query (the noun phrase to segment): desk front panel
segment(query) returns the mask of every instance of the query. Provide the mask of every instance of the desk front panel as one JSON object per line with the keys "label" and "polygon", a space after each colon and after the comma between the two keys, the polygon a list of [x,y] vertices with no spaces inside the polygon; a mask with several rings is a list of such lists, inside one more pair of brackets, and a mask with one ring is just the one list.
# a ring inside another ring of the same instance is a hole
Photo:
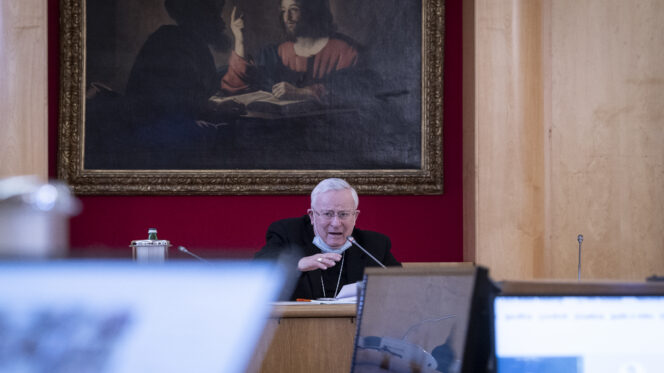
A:
{"label": "desk front panel", "polygon": [[356,329],[356,315],[354,303],[344,305],[276,305],[272,316],[268,322],[263,336],[256,349],[255,356],[247,372],[261,372],[270,373],[327,372],[334,373],[346,371],[350,369]]}

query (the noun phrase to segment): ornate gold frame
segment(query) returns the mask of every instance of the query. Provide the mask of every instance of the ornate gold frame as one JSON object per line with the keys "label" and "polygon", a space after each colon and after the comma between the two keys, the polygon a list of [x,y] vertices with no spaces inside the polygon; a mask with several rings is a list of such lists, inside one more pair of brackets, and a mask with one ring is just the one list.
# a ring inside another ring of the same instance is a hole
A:
{"label": "ornate gold frame", "polygon": [[341,177],[347,180],[362,194],[439,194],[443,192],[443,169],[442,142],[444,33],[444,0],[422,0],[422,107],[422,154],[421,168],[414,170],[171,170],[94,170],[83,168],[84,152],[82,138],[85,108],[84,66],[85,62],[85,0],[61,0],[61,35],[61,79],[59,113],[59,124],[58,177],[68,183],[76,194],[83,195],[186,194],[226,194],[235,195],[258,194],[306,194],[324,177]]}

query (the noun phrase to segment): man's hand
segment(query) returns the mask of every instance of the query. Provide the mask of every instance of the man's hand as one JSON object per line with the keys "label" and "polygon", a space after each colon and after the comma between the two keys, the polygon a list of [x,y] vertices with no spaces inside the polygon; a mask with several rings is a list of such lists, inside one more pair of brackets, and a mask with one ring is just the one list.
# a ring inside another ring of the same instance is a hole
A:
{"label": "man's hand", "polygon": [[317,98],[313,91],[307,87],[299,88],[287,82],[281,82],[276,84],[272,88],[272,94],[276,97],[280,99],[286,100],[305,99],[317,99]]}
{"label": "man's hand", "polygon": [[343,257],[339,254],[335,253],[321,253],[301,258],[298,262],[298,270],[303,272],[308,271],[319,269],[325,270],[329,268],[334,266]]}
{"label": "man's hand", "polygon": [[[209,99],[203,107],[201,111],[198,115],[198,119],[206,122],[220,124],[226,124],[231,120],[235,119],[241,115],[246,114],[246,110],[244,105],[234,100],[226,100],[221,102],[217,102],[211,99]],[[205,123],[196,123],[201,127],[210,127]],[[212,127],[218,127],[217,125]]]}
{"label": "man's hand", "polygon": [[230,27],[235,41],[234,50],[237,55],[245,59],[244,42],[243,38],[244,20],[244,16],[241,11],[238,10],[236,6],[234,6],[230,17]]}
{"label": "man's hand", "polygon": [[235,115],[235,116],[239,115],[246,114],[245,105],[239,102],[234,99],[230,100],[227,100],[220,103],[217,103],[210,101],[211,110],[216,113],[219,113],[227,116],[230,115]]}

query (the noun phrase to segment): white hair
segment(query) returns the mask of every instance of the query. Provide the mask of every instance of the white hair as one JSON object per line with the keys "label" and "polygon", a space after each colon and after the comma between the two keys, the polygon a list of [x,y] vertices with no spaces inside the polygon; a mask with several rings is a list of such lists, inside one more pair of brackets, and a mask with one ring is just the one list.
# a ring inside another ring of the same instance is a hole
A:
{"label": "white hair", "polygon": [[313,208],[315,201],[319,195],[328,191],[335,190],[350,190],[355,204],[355,208],[357,208],[359,204],[359,199],[358,195],[356,191],[349,183],[342,179],[336,178],[329,178],[321,181],[313,190],[311,194],[311,207]]}

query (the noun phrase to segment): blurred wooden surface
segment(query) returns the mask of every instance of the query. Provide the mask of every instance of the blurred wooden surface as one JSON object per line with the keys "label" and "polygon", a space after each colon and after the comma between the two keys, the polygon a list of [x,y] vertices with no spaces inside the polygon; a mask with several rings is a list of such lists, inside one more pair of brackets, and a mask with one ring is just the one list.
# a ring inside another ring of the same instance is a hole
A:
{"label": "blurred wooden surface", "polygon": [[542,277],[569,278],[576,275],[577,253],[577,234],[584,234],[582,279],[614,279],[641,280],[653,274],[664,274],[664,158],[664,39],[664,2],[657,0],[626,2],[618,0],[594,0],[576,1],[551,1],[551,66],[547,73],[550,77],[550,113],[546,117],[545,125],[549,132],[551,163],[547,166],[550,174],[549,211],[550,240],[539,265]]}
{"label": "blurred wooden surface", "polygon": [[331,305],[309,304],[284,305],[278,303],[274,308],[272,317],[268,322],[264,335],[256,349],[254,356],[247,372],[284,373],[328,372],[332,373],[349,371],[352,357],[356,327],[356,304],[335,304]]}
{"label": "blurred wooden surface", "polygon": [[413,269],[422,268],[461,268],[472,267],[474,264],[471,262],[403,262],[402,264],[403,268]]}
{"label": "blurred wooden surface", "polygon": [[12,1],[0,1],[0,72],[2,76],[0,83],[0,157],[2,161],[0,167],[0,178],[9,176],[29,174],[36,175],[45,180],[47,179],[47,131],[48,127],[47,96],[47,2],[40,0],[30,0]]}
{"label": "blurred wooden surface", "polygon": [[641,295],[652,296],[664,294],[664,282],[645,282],[601,281],[572,281],[560,280],[556,281],[550,280],[537,280],[535,281],[508,281],[497,284],[501,289],[501,295],[535,295],[539,294],[554,295],[597,295],[601,296],[624,295],[629,295],[634,296]]}
{"label": "blurred wooden surface", "polygon": [[464,259],[490,268],[490,275],[496,280],[541,278],[572,279],[577,277],[578,234],[584,234],[581,279],[641,280],[650,275],[664,273],[664,193],[664,104],[664,2],[655,0],[632,2],[617,0],[476,0],[464,5],[464,67]]}

